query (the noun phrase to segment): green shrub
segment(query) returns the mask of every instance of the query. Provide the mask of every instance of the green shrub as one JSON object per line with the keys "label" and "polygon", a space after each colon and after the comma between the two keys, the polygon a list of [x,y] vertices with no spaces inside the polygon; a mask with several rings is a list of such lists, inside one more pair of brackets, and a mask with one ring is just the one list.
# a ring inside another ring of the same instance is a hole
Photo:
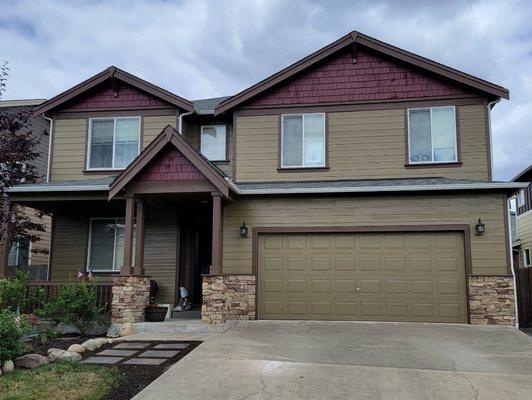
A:
{"label": "green shrub", "polygon": [[0,364],[7,360],[13,359],[21,354],[24,348],[23,336],[29,331],[29,323],[25,317],[16,316],[17,314],[8,310],[2,310],[0,313]]}
{"label": "green shrub", "polygon": [[0,311],[5,309],[16,312],[17,308],[24,309],[28,304],[32,300],[26,286],[29,282],[31,278],[29,272],[17,271],[15,275],[16,276],[0,279]]}
{"label": "green shrub", "polygon": [[96,293],[92,283],[85,281],[74,281],[62,286],[57,295],[44,304],[41,313],[42,315],[50,320],[52,328],[55,329],[59,324],[66,325],[72,325],[78,329],[81,333],[86,333],[89,328],[95,323],[100,323],[104,322],[103,309],[98,307]]}

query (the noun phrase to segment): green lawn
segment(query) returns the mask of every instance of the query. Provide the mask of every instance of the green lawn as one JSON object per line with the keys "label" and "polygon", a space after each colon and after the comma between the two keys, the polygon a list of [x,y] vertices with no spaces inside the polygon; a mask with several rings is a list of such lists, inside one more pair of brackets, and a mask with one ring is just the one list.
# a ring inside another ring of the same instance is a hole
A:
{"label": "green lawn", "polygon": [[0,400],[39,400],[43,399],[50,400],[97,400],[102,398],[111,390],[120,384],[122,378],[117,369],[70,362],[62,362],[39,367],[32,370],[17,370],[0,376]]}

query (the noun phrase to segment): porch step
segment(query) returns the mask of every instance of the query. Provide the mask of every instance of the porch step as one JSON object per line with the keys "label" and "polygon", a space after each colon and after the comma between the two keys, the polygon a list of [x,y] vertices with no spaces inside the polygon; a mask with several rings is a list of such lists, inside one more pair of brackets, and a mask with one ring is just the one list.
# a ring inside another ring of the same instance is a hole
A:
{"label": "porch step", "polygon": [[190,310],[181,312],[177,311],[173,311],[172,316],[173,319],[196,319],[194,318],[200,319],[201,317],[201,310],[197,309],[199,310]]}
{"label": "porch step", "polygon": [[202,333],[200,334],[209,333],[222,333],[227,331],[234,325],[235,321],[228,322],[224,324],[214,325],[205,324],[198,319],[191,319],[178,318],[174,319],[168,319],[163,322],[144,322],[134,323],[133,326],[135,333],[146,333],[161,334],[184,333],[193,334]]}

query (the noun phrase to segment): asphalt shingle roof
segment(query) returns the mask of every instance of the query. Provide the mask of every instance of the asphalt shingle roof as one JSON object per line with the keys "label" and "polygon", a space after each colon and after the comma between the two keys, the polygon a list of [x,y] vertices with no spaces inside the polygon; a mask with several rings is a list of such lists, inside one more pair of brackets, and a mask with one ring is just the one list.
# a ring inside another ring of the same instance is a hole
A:
{"label": "asphalt shingle roof", "polygon": [[197,114],[203,115],[214,114],[214,110],[217,105],[232,96],[224,96],[226,97],[221,97],[205,99],[195,100],[192,101]]}

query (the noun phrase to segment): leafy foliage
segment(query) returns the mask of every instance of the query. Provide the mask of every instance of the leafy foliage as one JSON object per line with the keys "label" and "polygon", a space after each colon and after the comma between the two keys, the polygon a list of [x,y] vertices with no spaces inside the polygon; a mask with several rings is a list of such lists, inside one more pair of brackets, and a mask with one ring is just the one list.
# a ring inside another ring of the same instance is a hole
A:
{"label": "leafy foliage", "polygon": [[82,333],[86,333],[89,328],[95,323],[100,323],[104,322],[103,308],[98,307],[96,295],[93,283],[86,281],[73,281],[62,286],[57,295],[44,304],[42,311],[43,316],[50,319],[53,330],[59,325],[73,325]]}
{"label": "leafy foliage", "polygon": [[43,298],[44,290],[42,287],[33,287],[31,291],[27,285],[31,279],[29,272],[17,271],[15,275],[16,276],[0,279],[0,311],[5,309],[14,312],[18,310],[25,311],[30,301],[39,301]]}
{"label": "leafy foliage", "polygon": [[[31,129],[30,111],[5,107],[1,107],[0,112],[0,241],[16,237],[24,244],[39,241],[38,233],[44,231],[43,224],[32,221],[22,207],[15,204],[9,204],[7,190],[11,187],[23,183],[34,183],[38,177],[36,170],[32,163],[39,155],[37,148],[38,140]],[[0,68],[0,100],[5,91],[9,68],[6,61]],[[34,252],[46,252],[42,249],[35,248]]]}
{"label": "leafy foliage", "polygon": [[30,325],[25,317],[17,316],[17,314],[8,310],[2,310],[0,313],[0,364],[7,360],[13,359],[21,354],[24,348],[23,335],[29,331]]}

